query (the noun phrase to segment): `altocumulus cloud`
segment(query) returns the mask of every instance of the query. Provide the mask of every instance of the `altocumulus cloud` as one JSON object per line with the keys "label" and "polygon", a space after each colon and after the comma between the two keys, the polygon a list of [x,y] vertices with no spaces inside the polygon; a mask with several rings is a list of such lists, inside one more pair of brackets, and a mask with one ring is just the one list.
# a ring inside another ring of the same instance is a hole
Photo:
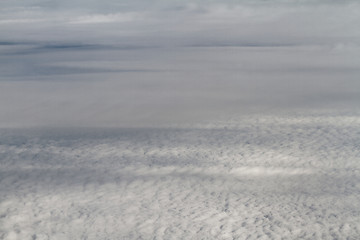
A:
{"label": "altocumulus cloud", "polygon": [[178,239],[249,239],[256,238],[279,239],[317,238],[330,239],[356,239],[360,234],[359,116],[360,94],[359,2],[355,0],[336,1],[332,0],[197,0],[193,1],[97,0],[13,0],[0,3],[0,239],[137,239],[141,238]]}

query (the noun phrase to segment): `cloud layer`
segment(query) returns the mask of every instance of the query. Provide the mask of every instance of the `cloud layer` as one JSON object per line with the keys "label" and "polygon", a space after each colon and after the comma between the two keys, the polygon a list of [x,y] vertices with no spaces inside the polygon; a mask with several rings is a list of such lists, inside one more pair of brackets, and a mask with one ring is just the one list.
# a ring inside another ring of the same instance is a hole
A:
{"label": "cloud layer", "polygon": [[193,2],[133,1],[64,1],[58,3],[46,1],[2,1],[1,6],[0,29],[2,33],[0,41],[0,126],[41,126],[45,125],[78,126],[145,126],[203,120],[221,115],[240,114],[250,111],[260,112],[266,109],[311,108],[354,108],[359,105],[359,73],[360,55],[359,42],[360,32],[358,28],[360,5],[357,1],[269,1],[197,1]]}
{"label": "cloud layer", "polygon": [[175,239],[229,239],[263,238],[270,239],[324,238],[329,239],[356,238],[360,232],[360,198],[359,133],[360,115],[347,112],[323,112],[302,114],[249,116],[185,128],[99,129],[92,128],[54,129],[0,130],[0,158],[2,159],[0,173],[0,237],[4,239],[25,238],[30,237],[40,239],[77,239],[81,238],[98,239],[139,239],[144,238]]}

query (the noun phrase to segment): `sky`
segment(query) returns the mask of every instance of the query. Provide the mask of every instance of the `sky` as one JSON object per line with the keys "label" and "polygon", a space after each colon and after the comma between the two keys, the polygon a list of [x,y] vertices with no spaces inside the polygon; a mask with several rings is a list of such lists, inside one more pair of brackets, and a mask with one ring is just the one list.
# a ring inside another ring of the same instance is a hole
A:
{"label": "sky", "polygon": [[0,2],[0,127],[86,126],[107,127],[132,127],[163,126],[208,120],[223,116],[282,111],[324,110],[339,111],[345,109],[352,111],[360,107],[360,27],[360,2],[353,0],[344,1],[320,0],[276,0],[272,1],[258,0],[199,1],[127,0],[120,1],[70,0],[59,1],[39,0],[5,0]]}

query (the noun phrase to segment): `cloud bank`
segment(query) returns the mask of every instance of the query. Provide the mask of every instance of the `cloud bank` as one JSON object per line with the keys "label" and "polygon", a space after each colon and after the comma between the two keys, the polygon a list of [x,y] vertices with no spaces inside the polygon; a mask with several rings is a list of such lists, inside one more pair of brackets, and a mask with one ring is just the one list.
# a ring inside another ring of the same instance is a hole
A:
{"label": "cloud bank", "polygon": [[360,32],[358,28],[360,5],[357,1],[262,1],[151,1],[94,1],[5,1],[1,2],[0,27],[0,127],[43,126],[140,126],[163,125],[208,119],[223,115],[290,109],[353,109],[359,106]]}

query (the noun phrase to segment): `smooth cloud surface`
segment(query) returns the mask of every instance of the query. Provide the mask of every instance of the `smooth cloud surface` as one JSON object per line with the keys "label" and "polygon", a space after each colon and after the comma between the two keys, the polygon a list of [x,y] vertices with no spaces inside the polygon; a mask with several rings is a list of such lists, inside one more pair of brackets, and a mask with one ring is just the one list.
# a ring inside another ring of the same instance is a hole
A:
{"label": "smooth cloud surface", "polygon": [[328,109],[355,108],[360,104],[359,82],[360,56],[359,47],[360,31],[358,27],[360,4],[355,1],[278,1],[263,1],[170,1],[101,1],[63,1],[59,2],[39,1],[5,1],[1,2],[0,27],[0,127],[13,126],[136,126],[165,125],[213,118],[224,115],[294,108],[305,109]]}

